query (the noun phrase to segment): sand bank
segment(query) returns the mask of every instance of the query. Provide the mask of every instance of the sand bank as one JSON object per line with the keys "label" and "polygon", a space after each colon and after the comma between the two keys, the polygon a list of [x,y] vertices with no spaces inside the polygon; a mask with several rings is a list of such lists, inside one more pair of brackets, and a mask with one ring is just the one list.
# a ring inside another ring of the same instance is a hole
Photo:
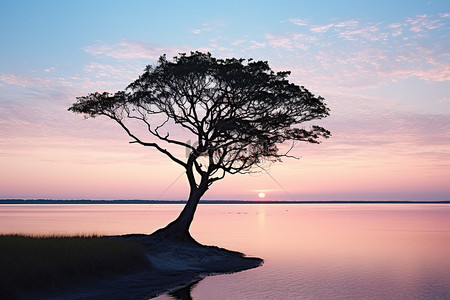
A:
{"label": "sand bank", "polygon": [[124,299],[148,299],[164,293],[177,290],[200,280],[206,276],[217,274],[232,273],[261,266],[264,260],[257,258],[247,257],[243,254],[214,246],[206,246],[194,243],[179,243],[171,241],[157,240],[148,235],[125,235],[111,238],[130,239],[137,241],[143,245],[151,265],[148,270],[130,275],[119,277],[96,280],[82,286],[66,288],[51,295],[41,297],[47,299]]}

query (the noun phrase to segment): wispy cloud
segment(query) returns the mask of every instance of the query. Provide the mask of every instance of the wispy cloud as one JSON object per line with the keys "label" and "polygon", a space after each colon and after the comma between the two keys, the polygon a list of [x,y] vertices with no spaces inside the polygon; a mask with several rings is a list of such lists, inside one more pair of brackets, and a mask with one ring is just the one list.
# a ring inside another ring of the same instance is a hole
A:
{"label": "wispy cloud", "polygon": [[267,33],[266,35],[265,33],[265,38],[268,40],[270,45],[274,47],[281,47],[287,49],[291,49],[294,47],[293,40],[291,37],[288,37],[276,36],[273,34],[271,34]]}
{"label": "wispy cloud", "polygon": [[326,25],[315,25],[311,26],[310,30],[313,32],[317,33],[321,33],[326,32],[331,28],[334,27],[334,24],[328,24]]}
{"label": "wispy cloud", "polygon": [[142,64],[132,64],[134,65],[126,64],[116,64],[114,65],[95,62],[91,62],[90,64],[85,66],[84,69],[87,74],[96,78],[110,78],[121,81],[128,80],[132,80],[136,79],[138,75],[139,75],[143,68]]}
{"label": "wispy cloud", "polygon": [[356,27],[359,23],[359,21],[355,20],[349,20],[347,21],[340,22],[338,23],[334,23],[323,25],[311,25],[310,29],[312,32],[319,33],[323,33],[328,31],[333,28],[337,29],[344,28],[352,28]]}
{"label": "wispy cloud", "polygon": [[[25,90],[31,90],[36,94],[48,95],[49,91],[59,91],[64,94],[67,90],[76,89],[82,93],[98,89],[101,90],[114,91],[118,89],[121,89],[129,83],[130,79],[135,79],[139,74],[143,68],[141,65],[137,68],[122,69],[120,68],[108,68],[101,64],[93,63],[85,67],[86,74],[80,77],[72,76],[65,78],[61,77],[31,76],[27,76],[12,74],[4,74],[0,76],[0,82],[3,82],[8,85],[21,87]],[[115,72],[109,73],[108,72],[113,70],[117,70]],[[16,94],[20,94],[18,91]]]}
{"label": "wispy cloud", "polygon": [[419,15],[414,18],[411,18],[407,20],[407,22],[410,26],[410,31],[417,32],[417,33],[435,29],[442,27],[444,24],[440,19],[436,19],[432,17],[425,14],[423,15]]}
{"label": "wispy cloud", "polygon": [[102,43],[95,45],[88,46],[83,49],[86,52],[96,56],[101,55],[119,59],[155,59],[159,58],[162,54],[175,55],[181,52],[186,51],[186,47],[162,47],[139,41],[122,41],[122,42],[115,44],[110,45]]}
{"label": "wispy cloud", "polygon": [[391,35],[394,36],[398,36],[402,34],[403,32],[403,27],[404,25],[400,23],[395,23],[388,25],[388,28],[392,29]]}
{"label": "wispy cloud", "polygon": [[213,30],[213,26],[212,26],[208,23],[203,23],[201,27],[193,30],[191,32],[195,34],[200,34],[204,32],[207,32]]}
{"label": "wispy cloud", "polygon": [[329,32],[331,31],[337,33],[341,37],[347,39],[356,39],[360,37],[374,41],[379,40],[389,35],[396,36],[401,35],[405,29],[417,34],[445,27],[446,22],[445,18],[447,18],[449,14],[442,14],[438,16],[420,15],[413,18],[409,18],[402,22],[397,22],[384,26],[378,23],[363,22],[358,20],[349,20],[336,23],[332,23],[319,25],[315,24],[309,26],[310,31],[319,34]]}
{"label": "wispy cloud", "polygon": [[244,41],[246,40],[240,39],[238,40],[234,40],[236,41],[231,42],[231,45],[236,46],[240,45],[246,42]]}
{"label": "wispy cloud", "polygon": [[309,157],[319,157],[327,159],[327,163],[370,164],[386,164],[387,160],[397,160],[401,159],[414,160],[413,164],[425,164],[430,168],[436,168],[443,164],[450,165],[450,150],[447,146],[450,142],[450,114],[421,114],[398,111],[390,107],[389,102],[382,98],[373,97],[352,96],[348,94],[340,94],[330,99],[329,103],[332,110],[332,115],[321,123],[333,133],[333,137],[318,148],[306,147],[309,151],[305,155]]}
{"label": "wispy cloud", "polygon": [[355,40],[364,39],[372,41],[377,41],[385,39],[388,37],[388,33],[384,32],[380,32],[380,29],[376,26],[365,26],[365,27],[354,29],[348,30],[338,33],[338,36],[345,39],[350,40]]}
{"label": "wispy cloud", "polygon": [[213,43],[208,45],[210,46],[209,47],[218,51],[225,52],[232,52],[233,50],[232,48],[226,47],[219,44]]}
{"label": "wispy cloud", "polygon": [[264,42],[257,42],[259,41],[252,40],[251,43],[252,44],[249,48],[251,49],[264,48],[266,47],[266,43]]}
{"label": "wispy cloud", "polygon": [[[358,88],[378,85],[390,81],[415,77],[432,82],[441,82],[450,80],[448,61],[449,53],[445,49],[445,41],[439,41],[432,47],[426,49],[422,40],[426,32],[441,29],[448,19],[445,13],[438,16],[423,15],[391,23],[372,23],[367,21],[354,19],[340,21],[327,24],[310,24],[305,19],[293,18],[283,22],[294,24],[296,29],[290,32],[267,32],[261,40],[255,39],[249,40],[239,39],[234,41],[216,39],[201,51],[212,51],[217,55],[236,55],[236,47],[253,51],[255,50],[279,52],[279,57],[285,57],[287,53],[281,53],[286,50],[303,64],[297,68],[296,64],[288,69],[300,71],[298,75],[322,84],[327,83],[338,88]],[[165,47],[139,41],[123,41],[115,44],[101,43],[85,47],[85,51],[95,56],[103,56],[118,59],[134,59],[147,60],[156,60],[161,54],[176,55],[181,52],[191,51],[192,47]],[[102,64],[94,62],[85,68],[97,78],[105,77],[109,74],[122,74],[124,70],[112,69],[114,64]],[[205,22],[199,31],[210,31],[213,26]],[[134,77],[131,73],[124,76],[128,78]]]}
{"label": "wispy cloud", "polygon": [[389,24],[381,23],[373,23],[354,19],[322,25],[312,24],[293,32],[273,33],[266,33],[263,41],[254,41],[254,43],[262,43],[267,42],[267,46],[278,52],[285,57],[287,53],[291,53],[302,65],[287,65],[288,69],[292,70],[294,75],[315,86],[326,86],[341,89],[359,89],[365,87],[375,87],[381,84],[412,78],[417,78],[431,82],[443,82],[450,81],[448,42],[442,39],[430,38],[429,35],[438,30],[444,30],[443,24],[448,21],[442,16],[432,16],[424,15]]}
{"label": "wispy cloud", "polygon": [[296,25],[301,26],[307,26],[308,24],[306,20],[297,18],[292,18],[287,21],[289,22]]}
{"label": "wispy cloud", "polygon": [[37,77],[25,76],[10,74],[4,74],[0,76],[0,80],[7,84],[20,86],[23,87],[39,87],[62,86],[72,86],[72,82],[67,80],[63,78],[47,78]]}
{"label": "wispy cloud", "polygon": [[357,20],[352,19],[352,20],[343,21],[338,23],[334,25],[334,27],[339,28],[352,28],[358,26],[360,22]]}
{"label": "wispy cloud", "polygon": [[112,74],[118,73],[119,69],[118,68],[111,65],[98,63],[97,62],[93,62],[86,66],[85,67],[86,72],[91,73],[95,73],[95,77],[109,76]]}
{"label": "wispy cloud", "polygon": [[0,80],[4,82],[5,83],[12,85],[17,85],[22,87],[39,86],[48,86],[50,82],[49,80],[44,79],[37,77],[29,77],[19,76],[11,74],[5,74],[0,76]]}
{"label": "wispy cloud", "polygon": [[286,34],[279,35],[271,33],[265,33],[265,37],[268,41],[269,45],[276,48],[282,48],[290,50],[298,49],[307,50],[312,43],[316,41],[316,37],[306,34],[302,33]]}

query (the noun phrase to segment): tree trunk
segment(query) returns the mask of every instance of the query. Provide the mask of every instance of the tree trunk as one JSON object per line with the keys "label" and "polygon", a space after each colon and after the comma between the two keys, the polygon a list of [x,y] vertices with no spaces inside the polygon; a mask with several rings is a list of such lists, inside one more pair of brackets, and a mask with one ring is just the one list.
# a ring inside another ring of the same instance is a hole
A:
{"label": "tree trunk", "polygon": [[200,199],[204,194],[208,188],[199,188],[191,186],[190,193],[188,200],[185,206],[178,217],[170,223],[165,227],[158,230],[152,234],[152,236],[163,239],[168,239],[173,240],[179,242],[191,242],[198,243],[190,236],[189,229],[194,217],[195,212]]}

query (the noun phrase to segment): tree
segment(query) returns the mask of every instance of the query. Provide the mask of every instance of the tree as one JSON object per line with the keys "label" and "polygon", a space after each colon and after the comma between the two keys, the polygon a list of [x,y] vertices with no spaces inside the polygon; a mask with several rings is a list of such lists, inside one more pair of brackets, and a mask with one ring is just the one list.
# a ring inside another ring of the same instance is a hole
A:
{"label": "tree", "polygon": [[[289,152],[295,142],[319,143],[319,138],[327,138],[331,135],[328,130],[314,125],[307,129],[298,126],[302,123],[326,117],[329,113],[322,97],[316,97],[304,87],[293,84],[286,79],[290,72],[273,72],[267,62],[239,59],[215,59],[210,53],[193,52],[189,55],[181,54],[170,61],[162,55],[155,66],[147,66],[144,73],[124,90],[114,93],[93,93],[79,98],[68,110],[89,117],[105,116],[117,122],[131,138],[131,142],[156,149],[185,169],[190,188],[187,203],[177,219],[155,233],[165,238],[171,238],[179,240],[193,240],[189,233],[189,228],[199,201],[213,183],[223,178],[227,174],[246,173],[253,170],[264,162],[280,161],[282,157],[290,156]],[[181,157],[174,152],[166,149],[167,143],[186,149],[186,158]],[[287,142],[292,143],[291,148],[282,152],[278,146]],[[194,143],[187,139],[185,133],[194,138]],[[136,127],[140,125],[146,129]]]}

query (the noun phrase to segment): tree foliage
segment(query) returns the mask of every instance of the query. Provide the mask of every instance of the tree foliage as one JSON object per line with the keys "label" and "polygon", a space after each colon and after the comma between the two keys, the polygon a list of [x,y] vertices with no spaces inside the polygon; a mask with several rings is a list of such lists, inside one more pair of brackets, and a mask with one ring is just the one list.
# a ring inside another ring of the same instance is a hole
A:
{"label": "tree foliage", "polygon": [[[83,97],[79,97],[69,110],[90,117],[105,116],[117,122],[126,132],[134,143],[155,148],[186,169],[191,187],[201,187],[206,189],[215,181],[224,177],[226,173],[245,173],[265,161],[279,161],[281,157],[288,156],[289,151],[281,152],[278,145],[288,142],[319,143],[319,138],[329,138],[330,132],[322,127],[313,125],[308,128],[300,127],[303,123],[326,117],[329,111],[322,97],[314,95],[305,88],[289,82],[287,78],[290,72],[273,72],[266,61],[258,61],[239,59],[215,59],[210,53],[193,52],[189,55],[181,54],[170,61],[162,55],[155,66],[147,66],[144,73],[124,90],[113,94],[107,93],[93,93]],[[186,148],[189,153],[186,158],[176,156],[165,148],[164,143],[176,145]],[[188,132],[196,139],[195,143],[175,137],[171,132],[178,127]],[[146,139],[128,123],[135,120],[145,126],[147,135]]]}

